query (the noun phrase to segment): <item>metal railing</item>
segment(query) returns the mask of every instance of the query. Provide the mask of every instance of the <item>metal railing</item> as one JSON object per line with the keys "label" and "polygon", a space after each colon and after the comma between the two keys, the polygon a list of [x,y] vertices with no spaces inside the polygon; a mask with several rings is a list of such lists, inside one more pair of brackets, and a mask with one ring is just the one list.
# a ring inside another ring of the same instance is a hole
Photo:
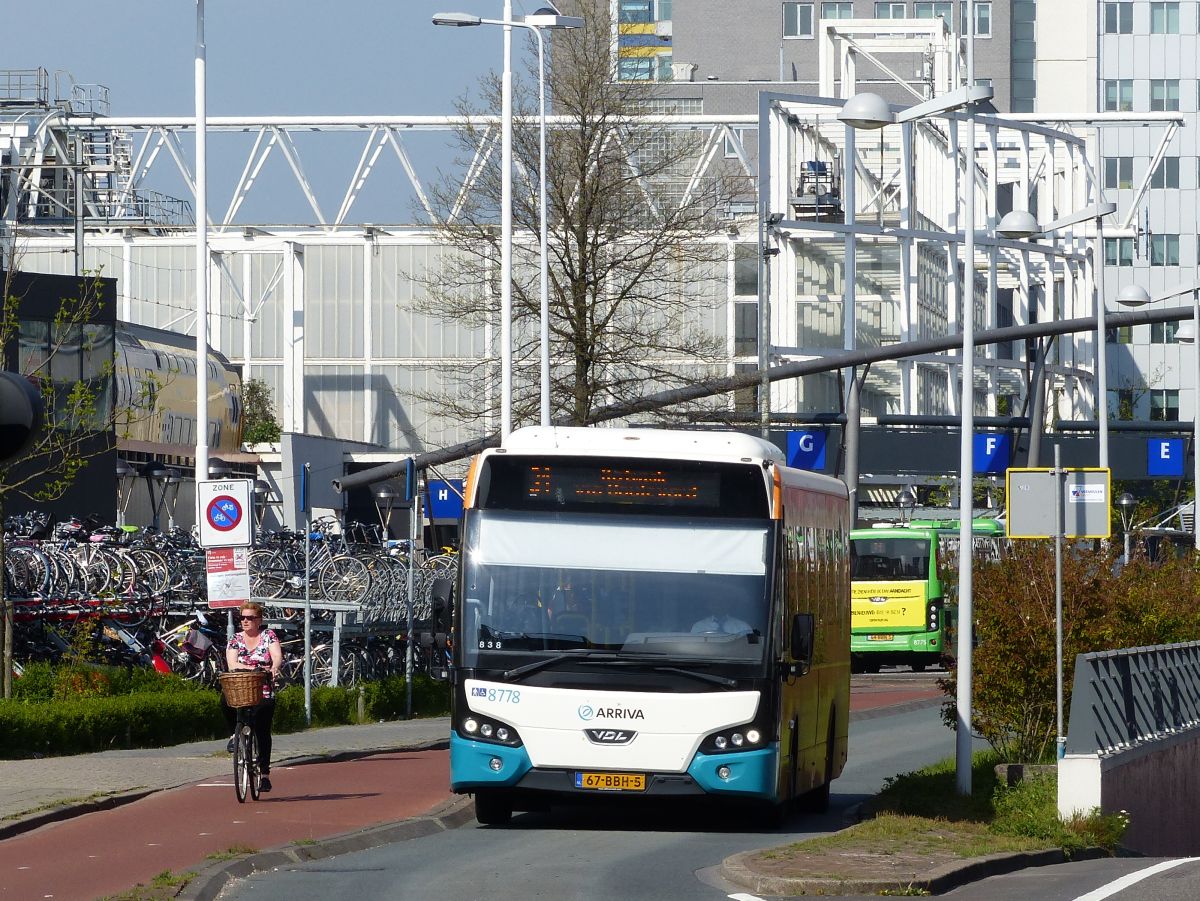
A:
{"label": "metal railing", "polygon": [[19,106],[35,105],[42,106],[49,106],[49,74],[44,68],[34,69],[0,69],[0,106],[14,105]]}
{"label": "metal railing", "polygon": [[1200,725],[1200,646],[1198,642],[1132,648],[1078,655],[1076,659],[1066,750],[1067,754],[1110,754],[1186,731]]}

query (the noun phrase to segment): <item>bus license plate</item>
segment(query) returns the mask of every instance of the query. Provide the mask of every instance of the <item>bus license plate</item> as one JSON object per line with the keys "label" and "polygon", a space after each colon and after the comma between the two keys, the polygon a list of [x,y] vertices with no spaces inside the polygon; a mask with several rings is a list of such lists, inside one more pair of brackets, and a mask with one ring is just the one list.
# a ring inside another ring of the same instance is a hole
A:
{"label": "bus license plate", "polygon": [[869,641],[890,641],[894,640],[894,634],[871,634],[867,636]]}
{"label": "bus license plate", "polygon": [[603,791],[645,791],[646,779],[645,774],[587,772],[575,772],[575,788]]}

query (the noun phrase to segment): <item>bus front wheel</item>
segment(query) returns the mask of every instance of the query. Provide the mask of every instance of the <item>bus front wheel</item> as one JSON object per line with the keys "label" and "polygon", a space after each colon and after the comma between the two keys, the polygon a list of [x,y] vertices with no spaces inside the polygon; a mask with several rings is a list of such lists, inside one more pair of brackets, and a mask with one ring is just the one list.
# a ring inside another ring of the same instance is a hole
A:
{"label": "bus front wheel", "polygon": [[483,790],[475,793],[474,800],[477,821],[482,825],[506,825],[511,821],[513,810],[511,800],[503,793],[493,790]]}

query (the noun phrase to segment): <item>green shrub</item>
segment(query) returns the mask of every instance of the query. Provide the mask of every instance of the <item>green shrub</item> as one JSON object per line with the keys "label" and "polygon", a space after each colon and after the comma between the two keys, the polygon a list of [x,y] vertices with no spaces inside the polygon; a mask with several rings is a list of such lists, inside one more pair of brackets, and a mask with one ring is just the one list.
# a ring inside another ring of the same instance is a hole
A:
{"label": "green shrub", "polygon": [[[220,738],[228,734],[217,691],[201,688],[178,677],[146,670],[72,665],[55,668],[44,664],[31,664],[17,684],[14,700],[0,702],[0,757],[21,757],[35,754],[62,755],[123,748],[168,746],[188,741]],[[357,721],[360,688],[314,686],[312,692],[312,726],[342,725]],[[366,713],[369,720],[393,719],[405,715],[406,689],[402,676],[361,685]],[[303,686],[290,686],[278,694],[273,730],[279,734],[306,729]],[[419,716],[441,715],[449,711],[450,687],[418,675],[413,684],[413,712]],[[55,690],[66,685],[70,692],[56,696]]]}
{"label": "green shrub", "polygon": [[[1034,763],[1054,760],[1056,727],[1055,622],[1055,561],[1052,541],[1018,541],[1003,561],[975,564],[974,614],[977,645],[973,654],[973,727],[994,747],[1006,763]],[[1200,606],[1193,601],[1200,589],[1194,556],[1188,553],[1153,564],[1138,556],[1126,567],[1116,567],[1117,547],[1106,550],[1071,550],[1063,556],[1064,704],[1069,715],[1074,661],[1079,653],[1194,640],[1200,633]],[[950,699],[943,708],[944,722],[954,728],[956,685],[954,670],[938,683]]]}

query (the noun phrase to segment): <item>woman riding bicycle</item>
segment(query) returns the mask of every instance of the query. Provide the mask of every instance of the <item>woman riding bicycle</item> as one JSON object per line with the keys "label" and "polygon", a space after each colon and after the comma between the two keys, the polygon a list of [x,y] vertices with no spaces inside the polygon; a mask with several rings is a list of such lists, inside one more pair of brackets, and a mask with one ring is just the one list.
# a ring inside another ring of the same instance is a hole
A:
{"label": "woman riding bicycle", "polygon": [[[263,629],[262,607],[253,601],[241,605],[240,618],[242,630],[228,643],[226,652],[228,669],[232,672],[238,670],[268,670],[271,677],[263,685],[263,701],[253,708],[253,725],[257,740],[259,755],[258,764],[261,776],[260,792],[271,791],[269,776],[271,753],[271,728],[275,706],[273,681],[278,678],[282,662],[281,644],[272,629]],[[234,709],[229,707],[222,698],[221,706],[231,730],[236,728],[237,715]],[[234,741],[232,737],[226,749],[232,753]]]}

